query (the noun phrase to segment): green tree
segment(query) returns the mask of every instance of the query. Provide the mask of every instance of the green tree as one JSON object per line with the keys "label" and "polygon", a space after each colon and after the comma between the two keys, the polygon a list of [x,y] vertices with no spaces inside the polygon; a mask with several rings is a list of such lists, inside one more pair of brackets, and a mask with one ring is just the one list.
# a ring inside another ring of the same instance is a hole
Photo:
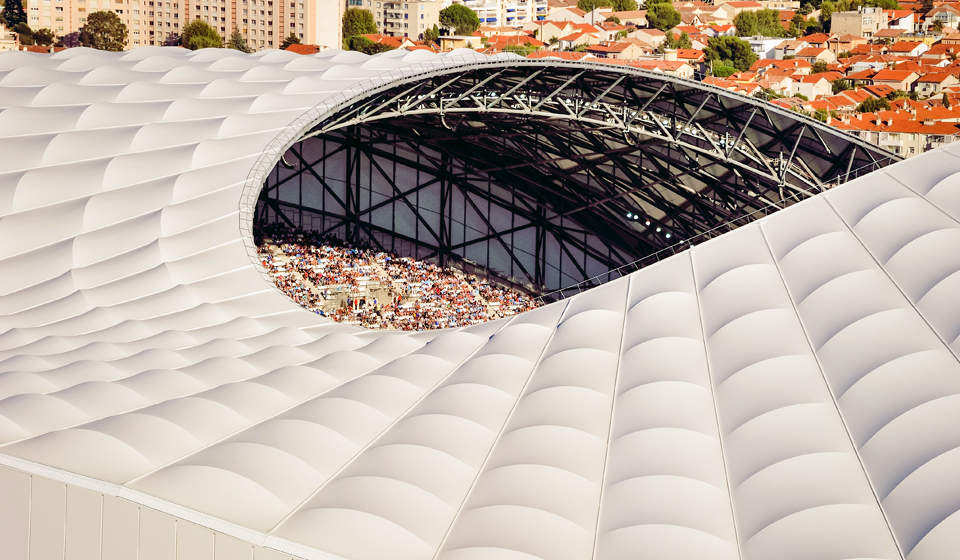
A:
{"label": "green tree", "polygon": [[607,17],[604,21],[606,23],[613,23],[618,25],[622,22],[621,21],[618,17],[614,16],[609,16],[611,17]]}
{"label": "green tree", "polygon": [[839,79],[832,82],[832,91],[834,94],[838,94],[844,91],[850,90],[852,88],[851,83],[847,80],[843,79]]}
{"label": "green tree", "polygon": [[98,11],[90,14],[83,28],[90,36],[90,44],[94,49],[117,52],[124,50],[128,40],[128,31],[126,25],[122,23],[118,15],[111,11]]}
{"label": "green tree", "polygon": [[349,38],[345,40],[346,45],[348,50],[360,52],[371,55],[394,50],[394,48],[384,44],[374,42],[362,36],[358,35]]}
{"label": "green tree", "polygon": [[606,7],[611,7],[611,0],[577,0],[577,8],[589,13],[590,12],[597,8]]}
{"label": "green tree", "polygon": [[431,44],[431,43],[439,46],[439,39],[440,35],[438,26],[435,23],[432,28],[426,29],[423,34],[423,39],[426,43]]}
{"label": "green tree", "polygon": [[892,101],[903,98],[914,100],[914,101],[919,100],[919,95],[915,92],[909,92],[902,90],[896,90],[888,95],[887,94],[887,99]]}
{"label": "green tree", "polygon": [[[786,31],[780,23],[779,11],[769,9],[756,11],[745,11],[740,13],[734,18],[733,23],[737,30],[738,35],[743,36],[753,36],[757,35],[769,37],[782,37],[786,35]],[[801,23],[803,21],[802,16],[800,16]]]}
{"label": "green tree", "polygon": [[634,11],[638,10],[638,4],[636,0],[611,0],[611,6],[615,12],[630,11]]}
{"label": "green tree", "polygon": [[302,44],[299,38],[292,30],[289,35],[285,38],[281,45],[281,49],[286,49],[292,45],[297,44]]}
{"label": "green tree", "polygon": [[736,37],[728,37],[724,36],[709,39],[707,48],[704,52],[705,60],[717,63],[721,63],[725,66],[731,66],[741,71],[747,71],[757,59],[757,55],[752,50],[750,44]]}
{"label": "green tree", "polygon": [[223,48],[223,40],[215,29],[204,21],[198,19],[194,19],[183,27],[181,34],[181,45],[186,48],[192,50],[197,50],[205,48]]}
{"label": "green tree", "polygon": [[342,21],[342,34],[346,45],[347,39],[355,36],[369,34],[376,34],[377,30],[371,10],[357,8],[348,8],[344,14]]}
{"label": "green tree", "polygon": [[516,54],[523,57],[526,57],[534,52],[536,52],[537,48],[531,45],[508,45],[503,48],[503,51]]}
{"label": "green tree", "polygon": [[810,74],[816,74],[823,73],[828,71],[828,66],[826,62],[821,60],[816,60],[811,66]]}
{"label": "green tree", "polygon": [[2,12],[2,17],[6,23],[6,27],[13,29],[19,24],[26,24],[27,18],[25,11],[23,7],[22,0],[5,0],[4,6]]}
{"label": "green tree", "polygon": [[941,33],[943,30],[944,25],[942,20],[938,19],[935,19],[931,27],[934,33]]}
{"label": "green tree", "polygon": [[13,31],[17,33],[21,45],[31,46],[35,44],[34,35],[32,29],[25,23],[20,23],[13,27]]}
{"label": "green tree", "polygon": [[41,46],[51,46],[55,44],[57,40],[56,34],[50,28],[42,28],[33,33],[34,43]]}
{"label": "green tree", "polygon": [[738,36],[753,36],[758,35],[757,18],[756,13],[752,11],[743,11],[735,16],[733,20],[733,24],[736,28]]}
{"label": "green tree", "polygon": [[814,6],[810,2],[805,2],[796,13],[803,17],[807,16],[815,10]]}
{"label": "green tree", "polygon": [[665,39],[657,48],[657,52],[662,54],[668,49],[692,49],[692,41],[686,31],[680,33],[679,39],[674,33],[667,33]]}
{"label": "green tree", "polygon": [[836,6],[831,0],[825,0],[820,7],[821,12],[819,21],[824,32],[828,32],[830,29],[832,14],[836,11]]}
{"label": "green tree", "polygon": [[253,52],[253,50],[249,47],[247,42],[237,27],[235,26],[225,47],[247,53]]}
{"label": "green tree", "polygon": [[830,113],[826,109],[820,108],[815,111],[812,116],[817,120],[821,122],[827,122],[828,118],[830,117]]}
{"label": "green tree", "polygon": [[677,26],[681,20],[681,16],[670,3],[658,3],[650,6],[647,13],[646,18],[649,24],[653,27],[662,31],[667,31]]}
{"label": "green tree", "polygon": [[922,10],[923,12],[927,12],[933,9],[934,8],[934,4],[933,0],[923,0],[922,5]]}
{"label": "green tree", "polygon": [[440,24],[447,28],[454,29],[455,35],[470,35],[480,27],[480,22],[476,12],[461,4],[454,4],[441,10],[439,14]]}
{"label": "green tree", "polygon": [[714,66],[712,70],[713,76],[723,78],[728,77],[738,71],[738,69],[732,66],[722,65],[724,64],[720,64]]}
{"label": "green tree", "polygon": [[856,110],[860,113],[874,113],[883,110],[890,110],[890,104],[888,100],[883,98],[870,98],[861,103]]}
{"label": "green tree", "polygon": [[951,103],[947,94],[945,92],[942,97],[942,106],[949,109],[951,107]]}
{"label": "green tree", "polygon": [[555,36],[551,36],[548,41],[548,44],[551,46],[557,45],[559,43],[559,39]]}

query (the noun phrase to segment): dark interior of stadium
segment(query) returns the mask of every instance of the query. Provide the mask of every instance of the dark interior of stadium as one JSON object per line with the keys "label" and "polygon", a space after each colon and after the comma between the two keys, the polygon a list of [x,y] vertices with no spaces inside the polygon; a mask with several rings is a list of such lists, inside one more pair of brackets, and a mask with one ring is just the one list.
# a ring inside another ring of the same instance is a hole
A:
{"label": "dark interior of stadium", "polygon": [[897,160],[889,153],[799,114],[697,82],[614,65],[512,60],[476,63],[467,70],[441,68],[393,80],[333,107],[291,145],[263,185],[254,223],[281,222],[402,255],[489,273],[538,293],[601,282],[668,255]]}

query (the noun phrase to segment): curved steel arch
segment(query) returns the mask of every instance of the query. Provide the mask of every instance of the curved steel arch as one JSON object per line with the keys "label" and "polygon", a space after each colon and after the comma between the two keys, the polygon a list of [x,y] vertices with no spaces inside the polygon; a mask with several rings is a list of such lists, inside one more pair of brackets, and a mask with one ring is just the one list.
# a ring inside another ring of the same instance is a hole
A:
{"label": "curved steel arch", "polygon": [[689,80],[608,64],[539,60],[477,62],[413,72],[362,90],[319,115],[285,145],[284,165],[275,167],[263,184],[255,220],[280,220],[443,263],[469,261],[537,291],[553,289],[588,279],[707,232],[722,232],[772,208],[784,207],[830,187],[898,160],[896,156],[809,118],[762,101]]}

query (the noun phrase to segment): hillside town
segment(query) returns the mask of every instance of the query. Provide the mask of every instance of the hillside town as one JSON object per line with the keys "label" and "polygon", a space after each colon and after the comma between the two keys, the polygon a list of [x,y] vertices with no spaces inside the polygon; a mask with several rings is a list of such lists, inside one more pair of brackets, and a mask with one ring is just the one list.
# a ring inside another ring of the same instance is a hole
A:
{"label": "hillside town", "polygon": [[[181,7],[182,13],[156,15],[174,20],[173,27],[159,19],[130,19],[138,10],[109,9],[86,14],[66,0],[66,11],[50,20],[49,8],[39,0],[6,0],[0,19],[0,50],[54,51],[79,46],[121,51],[141,45],[177,46],[191,49],[217,47],[251,51],[277,47],[308,55],[336,47],[373,54],[394,49],[444,51],[468,48],[487,55],[508,52],[531,58],[553,58],[628,66],[703,82],[719,88],[761,98],[785,109],[801,112],[906,158],[960,139],[960,2],[876,0],[769,0],[716,2],[651,0],[639,5],[633,0],[417,0],[404,3],[369,0],[316,0],[277,6],[276,21],[239,18],[249,0],[201,0],[203,5]],[[335,9],[341,24],[334,35],[300,19]],[[127,0],[150,18],[155,17],[147,2]],[[273,18],[273,10],[253,10],[254,16]],[[146,23],[158,30],[141,29]]]}

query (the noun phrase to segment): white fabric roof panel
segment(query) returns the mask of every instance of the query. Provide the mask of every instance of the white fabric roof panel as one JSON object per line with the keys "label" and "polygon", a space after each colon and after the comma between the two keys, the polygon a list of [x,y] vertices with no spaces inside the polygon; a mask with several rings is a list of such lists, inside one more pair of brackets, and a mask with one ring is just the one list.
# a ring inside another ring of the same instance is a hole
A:
{"label": "white fabric roof panel", "polygon": [[513,318],[457,330],[419,333],[372,332],[333,323],[300,308],[263,280],[240,234],[238,202],[251,169],[277,133],[318,102],[389,70],[413,73],[420,62],[452,66],[477,55],[393,51],[376,57],[332,51],[306,57],[272,50],[254,54],[147,47],[116,54],[73,48],[54,55],[0,54],[0,203],[0,463],[57,467],[89,485],[118,485],[126,498],[223,531],[300,556],[362,560],[593,559],[949,559],[960,547],[960,152],[950,147],[890,167],[577,297]]}

